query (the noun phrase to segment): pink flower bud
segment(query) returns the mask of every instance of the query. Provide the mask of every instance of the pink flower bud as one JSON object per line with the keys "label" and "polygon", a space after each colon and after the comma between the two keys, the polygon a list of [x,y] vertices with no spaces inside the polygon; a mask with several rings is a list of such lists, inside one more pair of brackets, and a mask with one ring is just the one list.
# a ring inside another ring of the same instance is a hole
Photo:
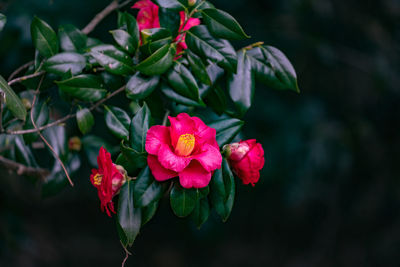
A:
{"label": "pink flower bud", "polygon": [[242,180],[243,184],[247,184],[251,183],[253,185],[258,182],[260,175],[260,171],[264,165],[264,151],[261,144],[257,143],[255,139],[249,139],[251,140],[241,141],[238,143],[229,144],[224,148],[226,155],[233,170],[240,179]]}

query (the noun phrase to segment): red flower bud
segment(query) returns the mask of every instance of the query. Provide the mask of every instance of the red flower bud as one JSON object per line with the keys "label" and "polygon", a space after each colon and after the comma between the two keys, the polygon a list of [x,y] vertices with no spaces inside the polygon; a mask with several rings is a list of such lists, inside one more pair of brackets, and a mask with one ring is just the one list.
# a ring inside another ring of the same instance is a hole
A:
{"label": "red flower bud", "polygon": [[127,176],[125,169],[121,166],[117,165],[112,162],[110,153],[105,149],[101,146],[97,160],[99,169],[93,169],[90,178],[91,183],[98,189],[98,196],[101,202],[101,208],[104,213],[104,209],[110,218],[111,216],[110,211],[115,214],[114,203],[112,202],[112,198],[119,193],[121,186],[125,183]]}
{"label": "red flower bud", "polygon": [[76,137],[71,137],[68,142],[68,147],[70,151],[80,151],[81,149],[82,144],[80,138],[75,136]]}
{"label": "red flower bud", "polygon": [[225,150],[230,164],[233,170],[240,179],[242,180],[243,184],[247,184],[251,183],[253,185],[258,182],[260,175],[259,171],[263,168],[264,164],[264,151],[261,144],[257,143],[255,139],[249,139],[251,140],[241,141],[239,143],[235,143],[227,145],[224,150]]}

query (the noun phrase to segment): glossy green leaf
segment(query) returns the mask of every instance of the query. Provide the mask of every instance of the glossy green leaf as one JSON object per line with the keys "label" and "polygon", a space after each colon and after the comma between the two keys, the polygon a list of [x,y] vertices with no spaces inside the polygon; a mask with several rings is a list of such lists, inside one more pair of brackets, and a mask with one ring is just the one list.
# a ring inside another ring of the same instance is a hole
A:
{"label": "glossy green leaf", "polygon": [[8,84],[4,78],[0,75],[0,92],[3,92],[5,97],[5,102],[7,106],[7,107],[13,114],[16,118],[23,120],[25,120],[27,113],[25,108],[20,99]]}
{"label": "glossy green leaf", "polygon": [[237,57],[236,52],[232,45],[226,40],[213,38],[208,31],[206,25],[200,25],[191,28],[187,33],[186,37],[186,41],[188,48],[199,56],[210,60],[216,63],[224,69],[232,72],[236,72],[237,64]]}
{"label": "glossy green leaf", "polygon": [[140,37],[139,28],[136,20],[135,17],[130,14],[126,12],[122,12],[124,13],[118,13],[118,27],[123,30],[124,30],[132,37],[136,47],[137,48],[139,43]]}
{"label": "glossy green leaf", "polygon": [[21,136],[16,136],[15,139],[15,157],[18,162],[23,164],[27,166],[35,167],[39,167],[38,166],[31,150],[27,144],[26,144]]}
{"label": "glossy green leaf", "polygon": [[94,124],[94,118],[92,114],[88,108],[82,108],[84,109],[79,109],[76,114],[76,118],[78,126],[78,127],[83,135],[89,132],[92,128]]}
{"label": "glossy green leaf", "polygon": [[[57,155],[64,161],[68,155],[67,142],[66,130],[64,126],[53,126],[55,127],[50,127],[46,129],[43,131],[43,135],[53,148],[56,155]],[[55,162],[58,160],[54,160]],[[50,153],[50,148],[49,151]]]}
{"label": "glossy green leaf", "polygon": [[64,52],[55,55],[49,58],[44,64],[44,68],[47,72],[56,74],[61,76],[70,71],[72,75],[76,75],[82,72],[86,65],[86,59],[84,56],[74,52]]}
{"label": "glossy green leaf", "polygon": [[142,226],[144,225],[153,218],[156,212],[160,202],[156,201],[143,208],[142,209]]}
{"label": "glossy green leaf", "polygon": [[152,175],[148,166],[139,173],[135,182],[134,189],[134,200],[137,207],[145,207],[157,201],[161,198],[163,193],[163,189],[160,183],[156,181]]}
{"label": "glossy green leaf", "polygon": [[156,75],[160,75],[167,71],[171,67],[176,52],[175,45],[166,44],[160,48],[153,54],[136,66],[136,69],[142,73],[151,76]]}
{"label": "glossy green leaf", "polygon": [[136,207],[134,201],[134,181],[127,181],[121,188],[119,196],[117,216],[119,225],[123,231],[126,237],[126,242],[123,246],[132,245],[136,237],[139,233],[141,225],[141,209]]}
{"label": "glossy green leaf", "polygon": [[210,193],[212,205],[216,211],[221,217],[224,222],[228,219],[233,207],[235,195],[235,183],[234,178],[226,159],[224,159],[222,164],[222,168],[215,171],[213,176],[211,180],[211,193]]}
{"label": "glossy green leaf", "polygon": [[243,116],[250,107],[254,96],[254,87],[255,89],[254,75],[252,71],[251,62],[250,58],[247,56],[245,51],[241,50],[238,54],[238,65],[236,74],[231,74],[228,79],[228,83],[229,93],[232,100],[239,111],[240,116]]}
{"label": "glossy green leaf", "polygon": [[118,138],[127,140],[129,135],[130,119],[129,115],[123,110],[117,107],[111,106],[104,106],[105,114],[104,112],[105,120],[106,124],[109,130]]}
{"label": "glossy green leaf", "polygon": [[199,92],[201,97],[207,96],[207,95],[214,85],[215,84],[217,84],[220,78],[222,78],[225,72],[224,69],[220,68],[217,64],[211,64],[206,67],[206,68],[208,75],[210,78],[211,82],[211,86],[209,85],[204,84],[200,84],[199,88]]}
{"label": "glossy green leaf", "polygon": [[168,38],[172,39],[171,31],[165,28],[152,28],[148,29],[145,29],[141,31],[141,35],[143,43],[143,44],[151,42],[154,42],[159,40],[168,39]]}
{"label": "glossy green leaf", "polygon": [[181,187],[178,181],[177,183],[175,183],[171,191],[170,196],[170,204],[173,211],[176,216],[181,217],[185,217],[189,215],[194,209],[196,205],[197,200],[197,196],[196,189],[186,189]]}
{"label": "glossy green leaf", "polygon": [[200,58],[189,50],[187,52],[187,58],[194,76],[201,82],[207,85],[211,85],[213,83],[212,82],[205,66]]}
{"label": "glossy green leaf", "polygon": [[219,85],[220,84],[215,84],[211,89],[205,100],[208,106],[210,106],[218,115],[222,115],[227,109],[227,99],[226,95],[224,91]]}
{"label": "glossy green leaf", "polygon": [[221,148],[226,144],[230,143],[234,138],[240,131],[243,126],[244,122],[238,119],[232,118],[228,118],[230,119],[223,119],[212,122],[207,125],[210,127],[216,129],[216,139],[218,144]]}
{"label": "glossy green leaf", "polygon": [[164,8],[159,8],[158,15],[159,13],[159,19],[161,27],[168,29],[172,34],[174,36],[176,36],[179,30],[180,26],[180,20],[181,20],[179,12],[171,12],[171,10]]}
{"label": "glossy green leaf", "polygon": [[113,74],[126,75],[133,73],[134,71],[132,58],[126,53],[118,49],[112,45],[98,45],[90,49],[90,55],[96,59],[96,61],[108,71]]}
{"label": "glossy green leaf", "polygon": [[176,0],[155,0],[156,4],[163,8],[175,10],[183,10],[185,8],[183,4],[180,1]]}
{"label": "glossy green leaf", "polygon": [[172,89],[169,86],[163,85],[161,88],[162,93],[168,98],[173,101],[177,103],[182,104],[187,106],[200,107],[205,107],[206,105],[200,98],[199,101],[195,101],[191,99],[184,96],[182,96],[177,93]]}
{"label": "glossy green leaf", "polygon": [[70,24],[66,24],[59,27],[58,33],[60,42],[61,49],[64,51],[73,52],[82,52],[86,49],[87,45],[87,36],[74,26]]}
{"label": "glossy green leaf", "polygon": [[131,147],[135,150],[139,152],[145,152],[145,145],[147,132],[150,127],[151,123],[151,113],[146,103],[144,103],[141,109],[136,113],[132,119],[130,127],[130,136],[129,136]]}
{"label": "glossy green leaf", "polygon": [[1,13],[0,14],[0,32],[2,31],[7,21],[7,19],[5,15]]}
{"label": "glossy green leaf", "polygon": [[82,75],[75,76],[69,79],[61,81],[56,81],[60,89],[65,93],[84,101],[97,101],[103,98],[107,92],[104,88],[104,86],[101,79],[97,76],[89,74],[80,74]]}
{"label": "glossy green leaf", "polygon": [[154,90],[157,86],[159,82],[160,78],[159,76],[145,77],[138,72],[130,78],[126,86],[126,91],[127,97],[134,100],[138,100],[143,99],[149,96]]}
{"label": "glossy green leaf", "polygon": [[199,92],[197,83],[195,79],[189,70],[182,64],[176,63],[172,69],[168,72],[167,77],[169,85],[173,88],[176,93],[185,97],[191,99],[195,101],[199,101]]}
{"label": "glossy green leaf", "polygon": [[144,168],[147,164],[147,153],[145,152],[140,152],[133,149],[125,145],[124,141],[122,141],[120,145],[120,149],[122,154],[128,163],[133,172],[141,168]]}
{"label": "glossy green leaf", "polygon": [[269,86],[275,89],[282,90],[291,90],[296,92],[300,92],[297,82],[297,76],[295,71],[292,65],[285,55],[281,51],[274,47],[270,46],[260,46],[248,51],[249,58],[251,59],[252,68],[255,73],[257,79]]}
{"label": "glossy green leaf", "polygon": [[59,47],[58,39],[56,34],[52,28],[45,22],[36,17],[35,16],[31,24],[31,35],[33,43],[35,47],[40,53],[43,57],[48,58],[58,53]]}
{"label": "glossy green leaf", "polygon": [[206,222],[210,214],[210,205],[208,199],[209,198],[203,198],[199,199],[191,215],[191,218],[199,229],[200,229],[202,225]]}
{"label": "glossy green leaf", "polygon": [[127,32],[123,30],[119,29],[117,30],[115,30],[111,31],[111,35],[112,33],[114,39],[119,46],[130,54],[134,54],[139,44],[138,40],[136,40]]}
{"label": "glossy green leaf", "polygon": [[201,10],[203,20],[207,26],[211,34],[219,38],[236,40],[240,40],[250,38],[244,31],[240,25],[231,15],[224,11],[217,9],[211,8]]}

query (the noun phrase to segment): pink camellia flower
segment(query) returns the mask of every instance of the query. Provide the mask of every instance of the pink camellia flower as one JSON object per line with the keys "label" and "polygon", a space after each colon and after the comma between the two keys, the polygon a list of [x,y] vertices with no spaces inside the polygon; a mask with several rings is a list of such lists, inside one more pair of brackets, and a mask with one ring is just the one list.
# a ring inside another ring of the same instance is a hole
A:
{"label": "pink camellia flower", "polygon": [[[137,2],[131,7],[134,8],[139,9],[137,20],[140,31],[147,29],[156,28],[160,28],[160,24],[159,17],[158,13],[159,7],[150,0],[141,0]],[[200,24],[200,20],[197,18],[189,18],[184,26],[186,19],[186,15],[184,11],[180,11],[180,26],[179,31],[187,31],[192,27]],[[184,33],[181,41],[177,43],[177,54],[178,54],[185,49],[187,49],[187,46],[185,42],[185,33]],[[176,42],[182,37],[179,34],[174,41]]]}
{"label": "pink camellia flower", "polygon": [[112,202],[112,198],[119,193],[121,187],[125,182],[127,177],[126,172],[122,166],[117,165],[112,162],[110,153],[105,149],[101,146],[97,159],[98,165],[98,169],[92,169],[92,173],[90,177],[91,182],[98,190],[98,196],[101,202],[101,208],[104,213],[104,209],[111,218],[111,212],[115,214],[114,203]]}
{"label": "pink camellia flower", "polygon": [[224,150],[226,150],[229,162],[233,170],[240,179],[242,180],[243,184],[247,184],[251,183],[253,187],[256,182],[258,182],[260,175],[259,171],[263,168],[265,160],[264,157],[264,151],[261,144],[257,143],[255,139],[249,139],[251,140],[241,141],[238,143],[229,144]]}
{"label": "pink camellia flower", "polygon": [[175,117],[168,117],[170,122],[171,126],[152,126],[147,133],[145,148],[149,154],[147,160],[152,173],[157,181],[164,181],[179,176],[180,185],[185,188],[199,188],[206,187],[210,182],[213,171],[221,167],[222,157],[216,139],[216,130],[205,125],[203,121],[197,117],[190,117],[187,113],[182,113]]}

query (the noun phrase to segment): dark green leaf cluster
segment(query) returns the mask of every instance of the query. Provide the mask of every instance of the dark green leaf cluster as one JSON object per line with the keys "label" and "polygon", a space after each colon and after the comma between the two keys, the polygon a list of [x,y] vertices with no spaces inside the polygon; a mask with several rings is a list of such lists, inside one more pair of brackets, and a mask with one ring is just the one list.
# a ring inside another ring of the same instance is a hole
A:
{"label": "dark green leaf cluster", "polygon": [[[139,24],[130,12],[119,12],[116,26],[110,32],[114,43],[104,43],[87,35],[72,25],[61,25],[56,32],[47,22],[35,17],[31,24],[31,36],[36,52],[33,64],[29,66],[24,76],[16,81],[21,83],[19,95],[11,87],[15,82],[8,82],[0,76],[0,99],[4,112],[0,113],[0,147],[11,147],[1,152],[3,156],[32,168],[48,168],[50,174],[43,178],[43,196],[54,195],[68,184],[62,165],[56,160],[49,160],[51,153],[39,161],[37,147],[39,130],[53,149],[56,157],[60,158],[69,173],[73,174],[80,166],[82,157],[86,156],[89,163],[95,167],[98,150],[102,146],[116,156],[115,163],[124,167],[130,177],[120,190],[117,213],[117,227],[123,245],[131,245],[143,225],[153,217],[163,196],[168,196],[172,210],[178,217],[189,217],[199,227],[207,220],[212,209],[219,214],[223,221],[227,220],[231,212],[235,196],[235,180],[227,160],[223,160],[222,168],[215,171],[209,186],[199,189],[185,189],[175,180],[157,183],[148,167],[145,146],[147,130],[154,124],[167,124],[167,114],[177,115],[182,112],[201,117],[211,127],[217,130],[217,141],[220,148],[236,139],[244,123],[241,119],[252,105],[255,91],[255,82],[259,81],[274,89],[299,91],[294,68],[284,54],[276,48],[258,43],[236,50],[230,41],[250,38],[240,25],[230,14],[215,7],[206,1],[168,0],[158,0],[160,28],[139,30]],[[75,135],[80,135],[78,147],[69,140],[71,130],[67,131],[64,122],[76,117]],[[92,131],[101,120],[116,140],[103,141],[100,133]],[[53,115],[57,110],[55,98],[67,105],[71,111],[63,117]],[[198,18],[202,24],[183,31],[182,26],[192,17]],[[114,105],[104,102],[120,93],[124,93]],[[6,23],[6,17],[0,13],[0,32]],[[188,47],[177,54],[178,47],[184,41]],[[182,22],[179,12],[183,12],[186,21]],[[107,143],[116,143],[120,146],[112,146]],[[94,111],[104,113],[99,117]]]}

